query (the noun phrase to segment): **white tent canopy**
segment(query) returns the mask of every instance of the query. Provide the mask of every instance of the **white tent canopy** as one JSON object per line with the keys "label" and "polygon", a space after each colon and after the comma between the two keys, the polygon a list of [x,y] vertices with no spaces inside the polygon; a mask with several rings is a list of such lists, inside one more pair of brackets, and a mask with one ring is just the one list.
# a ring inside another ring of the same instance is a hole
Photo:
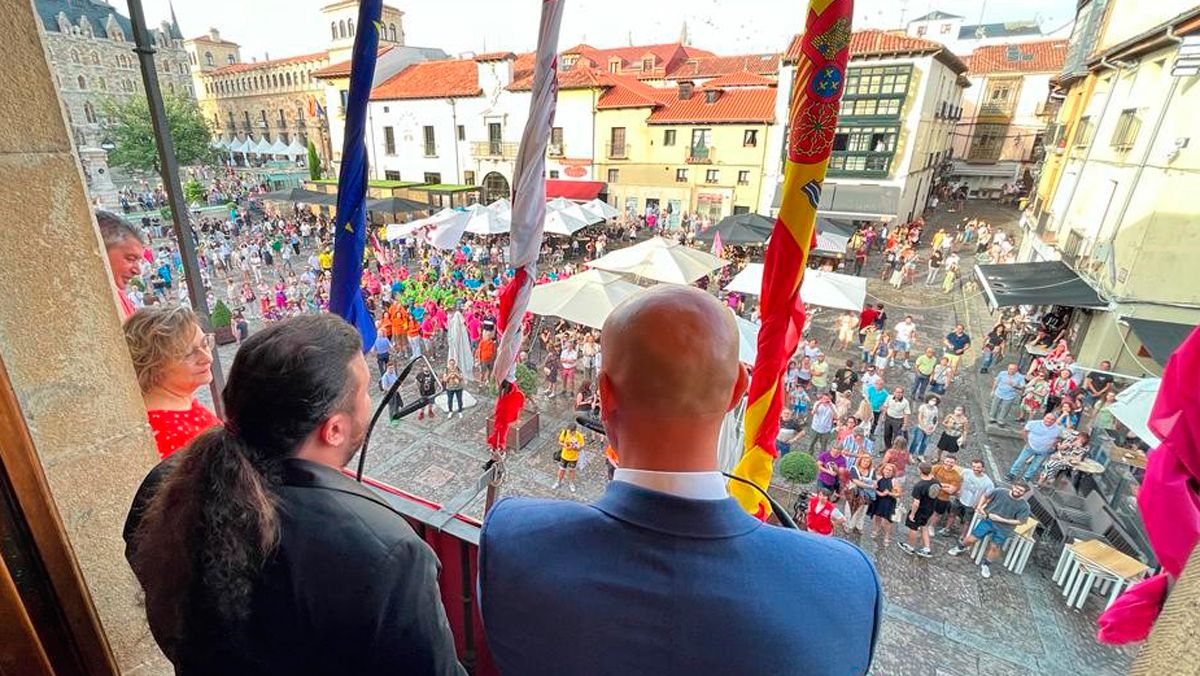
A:
{"label": "white tent canopy", "polygon": [[572,322],[599,329],[615,307],[628,298],[643,291],[642,287],[622,279],[620,275],[599,270],[586,270],[565,280],[534,286],[527,311],[537,314],[557,316]]}
{"label": "white tent canopy", "polygon": [[271,150],[271,146],[264,138],[260,138],[250,151],[257,154],[262,155],[270,154]]}
{"label": "white tent canopy", "polygon": [[1151,448],[1156,448],[1161,442],[1148,427],[1149,418],[1161,384],[1161,378],[1147,378],[1134,383],[1117,395],[1116,400],[1108,409],[1113,415],[1118,420]]}
{"label": "white tent canopy", "polygon": [[281,138],[277,138],[275,142],[270,147],[270,153],[274,155],[286,155],[288,152],[288,147]]}
{"label": "white tent canopy", "polygon": [[595,218],[597,222],[617,217],[619,213],[615,208],[598,198],[594,199],[579,206],[583,211]]}
{"label": "white tent canopy", "polygon": [[709,253],[658,237],[654,237],[643,242],[615,251],[586,264],[593,268],[629,274],[648,279],[675,284],[689,284],[725,266],[729,263]]}
{"label": "white tent canopy", "polygon": [[[801,288],[801,298],[804,303],[851,311],[861,312],[866,302],[866,279],[845,274],[806,269]],[[761,293],[764,264],[750,263],[725,286],[725,291],[756,295]]]}
{"label": "white tent canopy", "polygon": [[299,142],[298,138],[293,137],[290,144],[287,146],[285,154],[296,157],[301,157],[307,155],[307,148]]}

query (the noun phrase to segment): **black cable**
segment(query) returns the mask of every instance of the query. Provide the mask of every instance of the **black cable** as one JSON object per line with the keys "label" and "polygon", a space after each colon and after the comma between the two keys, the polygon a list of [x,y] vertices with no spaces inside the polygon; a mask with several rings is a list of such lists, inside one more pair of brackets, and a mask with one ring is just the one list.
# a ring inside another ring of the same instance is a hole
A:
{"label": "black cable", "polygon": [[[436,374],[428,360],[423,354],[411,359],[386,392],[370,420],[362,445],[359,450],[359,460],[356,475],[356,480],[361,483],[365,465],[365,457],[373,429],[385,409],[418,361],[422,361],[430,368],[430,372]],[[398,412],[397,419],[407,416],[432,402],[434,397],[428,397],[422,396],[416,401],[404,407]]]}

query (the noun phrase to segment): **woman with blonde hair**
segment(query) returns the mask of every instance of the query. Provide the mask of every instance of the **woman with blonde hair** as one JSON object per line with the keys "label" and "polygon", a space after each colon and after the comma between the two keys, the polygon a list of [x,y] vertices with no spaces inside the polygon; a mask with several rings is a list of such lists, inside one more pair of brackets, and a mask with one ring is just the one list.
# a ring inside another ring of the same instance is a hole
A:
{"label": "woman with blonde hair", "polygon": [[183,306],[159,304],[136,311],[124,325],[124,333],[160,457],[165,458],[184,446],[200,433],[221,423],[214,413],[195,398],[195,392],[212,381],[211,367],[214,345],[213,336],[204,333],[194,312]]}

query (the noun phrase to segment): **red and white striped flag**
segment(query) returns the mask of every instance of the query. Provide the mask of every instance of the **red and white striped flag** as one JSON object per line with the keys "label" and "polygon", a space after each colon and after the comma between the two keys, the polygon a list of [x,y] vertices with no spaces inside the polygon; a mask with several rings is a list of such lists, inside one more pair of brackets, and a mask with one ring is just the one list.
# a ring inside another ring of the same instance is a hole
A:
{"label": "red and white striped flag", "polygon": [[536,277],[536,265],[542,242],[546,208],[545,179],[545,157],[556,108],[557,90],[557,48],[564,0],[543,0],[533,79],[530,111],[520,144],[516,162],[510,238],[510,262],[516,273],[501,292],[497,328],[500,333],[493,373],[501,394],[496,403],[494,428],[489,436],[489,445],[494,449],[504,448],[508,428],[518,417],[524,397],[515,384],[516,365],[523,337],[522,322]]}

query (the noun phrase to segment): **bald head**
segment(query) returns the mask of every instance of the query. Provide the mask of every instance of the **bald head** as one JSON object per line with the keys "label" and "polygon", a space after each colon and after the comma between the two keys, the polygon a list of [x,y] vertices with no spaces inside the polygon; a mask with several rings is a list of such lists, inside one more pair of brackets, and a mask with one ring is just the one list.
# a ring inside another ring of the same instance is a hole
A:
{"label": "bald head", "polygon": [[622,405],[661,415],[723,415],[728,410],[732,393],[739,374],[737,327],[732,316],[713,296],[691,287],[663,285],[634,297],[616,308],[605,323],[602,335],[603,369]]}

